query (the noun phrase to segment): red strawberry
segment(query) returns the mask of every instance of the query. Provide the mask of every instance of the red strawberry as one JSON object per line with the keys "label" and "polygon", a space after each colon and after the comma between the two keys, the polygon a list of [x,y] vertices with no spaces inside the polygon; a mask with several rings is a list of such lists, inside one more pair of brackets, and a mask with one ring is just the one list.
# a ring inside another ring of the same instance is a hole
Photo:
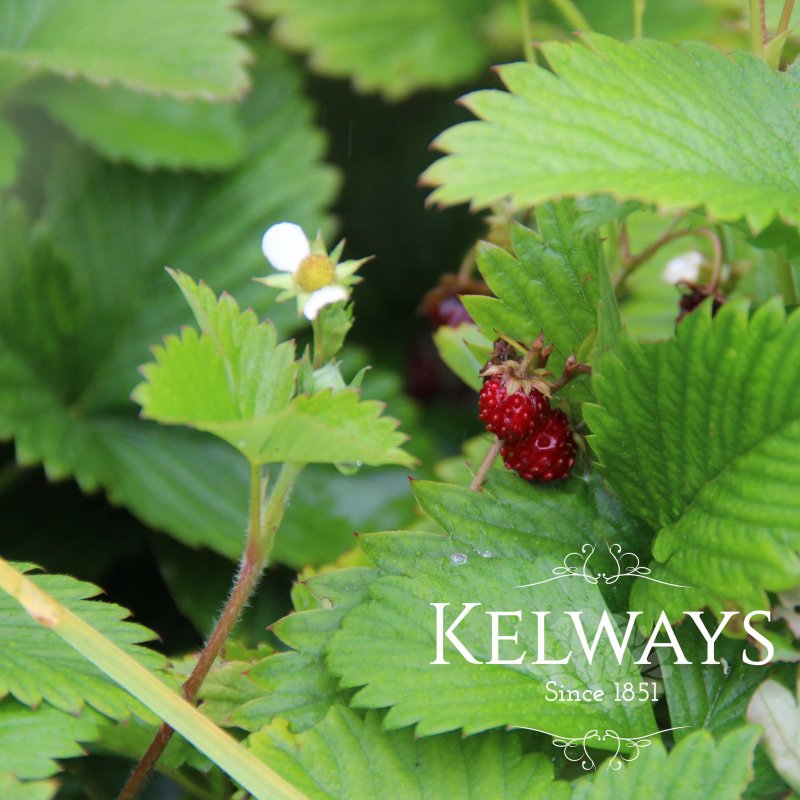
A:
{"label": "red strawberry", "polygon": [[488,431],[509,444],[516,443],[532,435],[539,424],[541,417],[549,411],[549,401],[541,392],[532,388],[528,394],[522,387],[509,396],[506,390],[506,385],[500,377],[491,377],[484,382],[479,397],[479,416]]}
{"label": "red strawberry", "polygon": [[525,480],[544,482],[564,479],[568,477],[575,462],[576,447],[567,417],[559,410],[547,412],[534,433],[527,439],[514,444],[506,443],[501,452],[506,468],[514,470]]}

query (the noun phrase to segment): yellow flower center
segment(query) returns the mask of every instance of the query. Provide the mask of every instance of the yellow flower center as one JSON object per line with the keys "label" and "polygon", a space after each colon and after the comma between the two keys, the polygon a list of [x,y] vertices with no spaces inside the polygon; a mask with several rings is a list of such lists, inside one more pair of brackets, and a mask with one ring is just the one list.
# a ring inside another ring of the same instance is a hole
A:
{"label": "yellow flower center", "polygon": [[313,292],[332,283],[335,275],[334,266],[328,257],[323,255],[309,255],[302,260],[294,276],[296,284],[305,292]]}

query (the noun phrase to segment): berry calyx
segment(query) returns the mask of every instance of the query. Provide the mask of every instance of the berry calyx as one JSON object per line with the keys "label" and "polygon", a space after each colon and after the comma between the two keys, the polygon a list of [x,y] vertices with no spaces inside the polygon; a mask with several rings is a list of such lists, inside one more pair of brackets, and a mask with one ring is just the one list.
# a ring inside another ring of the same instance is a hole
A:
{"label": "berry calyx", "polygon": [[576,446],[566,415],[557,409],[546,413],[541,420],[537,430],[528,438],[515,443],[506,442],[501,451],[505,468],[513,470],[525,480],[543,482],[567,479],[575,462]]}
{"label": "berry calyx", "polygon": [[549,401],[541,392],[534,388],[527,390],[520,388],[508,395],[506,383],[499,377],[490,377],[484,383],[479,396],[479,416],[488,431],[508,443],[516,443],[531,436],[536,430],[543,415],[549,411]]}

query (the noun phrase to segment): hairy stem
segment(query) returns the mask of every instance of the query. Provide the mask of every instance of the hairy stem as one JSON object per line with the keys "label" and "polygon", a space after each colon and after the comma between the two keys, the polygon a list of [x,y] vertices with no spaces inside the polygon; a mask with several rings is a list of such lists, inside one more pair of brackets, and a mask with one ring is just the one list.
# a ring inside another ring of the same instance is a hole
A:
{"label": "hairy stem", "polygon": [[532,63],[536,63],[532,40],[532,35],[530,9],[529,4],[530,0],[519,0],[519,5],[522,31],[523,45],[523,51],[527,62]]}
{"label": "hairy stem", "polygon": [[479,491],[482,484],[489,470],[499,454],[502,447],[502,441],[496,437],[493,443],[485,458],[474,477],[470,485],[470,491]]}
{"label": "hairy stem", "polygon": [[751,51],[759,57],[763,56],[764,48],[766,41],[765,8],[765,0],[749,0],[750,26],[750,39]]}
{"label": "hairy stem", "polygon": [[[282,520],[288,496],[303,466],[286,463],[283,468],[271,492],[266,507],[262,509],[263,494],[259,467],[251,464],[250,483],[250,517],[246,547],[239,570],[226,604],[189,677],[183,685],[183,694],[186,700],[192,702],[239,619],[245,606],[255,590],[266,566],[274,543],[275,534]],[[145,785],[160,757],[174,734],[173,728],[165,722],[159,729],[150,745],[120,793],[119,800],[133,800]]]}

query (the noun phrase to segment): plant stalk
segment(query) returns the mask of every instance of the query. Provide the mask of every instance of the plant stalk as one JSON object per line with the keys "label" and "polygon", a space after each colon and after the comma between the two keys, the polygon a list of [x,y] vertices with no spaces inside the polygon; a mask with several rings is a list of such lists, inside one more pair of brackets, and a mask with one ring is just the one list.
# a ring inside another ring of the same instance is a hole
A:
{"label": "plant stalk", "polygon": [[474,477],[470,485],[470,491],[479,491],[486,476],[489,470],[499,454],[503,444],[501,440],[495,437],[495,439],[485,458]]}
{"label": "plant stalk", "polygon": [[749,0],[750,26],[750,36],[751,52],[759,57],[763,57],[766,40],[765,7],[765,0]]}
{"label": "plant stalk", "polygon": [[775,36],[778,37],[785,33],[789,28],[793,11],[795,0],[785,0],[778,26]]}
{"label": "plant stalk", "polygon": [[532,64],[536,63],[535,55],[533,47],[530,9],[529,4],[530,0],[519,0],[520,15],[522,28],[523,46],[523,51],[527,62]]}
{"label": "plant stalk", "polygon": [[642,38],[643,34],[643,20],[646,7],[646,0],[633,0],[634,35],[636,39]]}
{"label": "plant stalk", "polygon": [[[225,606],[206,643],[189,677],[183,685],[183,696],[188,702],[192,702],[232,632],[250,598],[254,592],[267,565],[274,542],[275,534],[282,520],[289,494],[303,466],[286,463],[283,467],[270,495],[266,508],[262,508],[263,493],[259,466],[251,464],[250,477],[250,516],[247,541],[240,568]],[[160,728],[120,793],[118,800],[133,800],[145,785],[159,759],[174,734],[174,728],[166,721]]]}
{"label": "plant stalk", "polygon": [[184,738],[215,763],[236,782],[258,797],[269,797],[278,800],[305,800],[305,796],[168,687],[157,677],[92,627],[41,589],[0,557],[0,588],[16,599],[36,622],[52,630],[124,689],[176,729]]}
{"label": "plant stalk", "polygon": [[591,26],[586,18],[577,6],[570,0],[551,0],[552,4],[559,12],[565,20],[574,30],[581,31],[592,31]]}

